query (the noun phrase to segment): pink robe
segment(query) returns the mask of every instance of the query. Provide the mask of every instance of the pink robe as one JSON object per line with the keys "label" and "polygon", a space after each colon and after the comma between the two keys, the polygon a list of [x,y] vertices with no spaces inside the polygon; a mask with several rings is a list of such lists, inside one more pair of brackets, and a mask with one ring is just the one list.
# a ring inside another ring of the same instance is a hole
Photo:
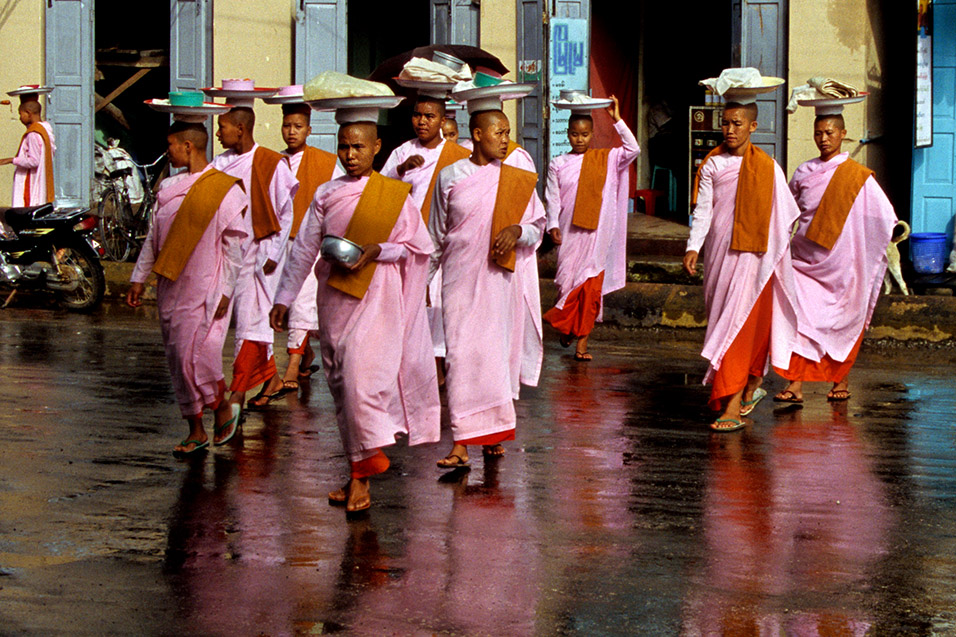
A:
{"label": "pink robe", "polygon": [[738,177],[742,158],[724,153],[713,157],[700,169],[700,188],[687,250],[699,252],[703,244],[704,290],[708,322],[702,355],[711,362],[704,382],[709,382],[722,363],[724,356],[747,319],[758,297],[772,278],[773,311],[771,327],[770,360],[772,365],[786,369],[789,364],[796,333],[796,298],[789,246],[790,229],[799,215],[799,210],[791,195],[781,168],[774,163],[775,182],[767,252],[757,253],[730,250]]}
{"label": "pink robe", "polygon": [[[163,277],[158,277],[157,300],[161,329],[174,390],[184,416],[194,416],[218,397],[219,385],[223,379],[222,351],[229,325],[228,315],[216,321],[213,317],[222,296],[232,298],[242,264],[243,245],[248,235],[242,211],[246,208],[246,196],[237,186],[229,190],[176,282]],[[177,213],[189,189],[208,168],[199,173],[181,173],[164,180],[158,192],[156,213],[131,277],[132,282],[144,283],[149,276]]]}
{"label": "pink robe", "polygon": [[[304,282],[298,296],[289,308],[289,318],[287,346],[290,350],[299,348],[305,340],[310,332],[317,332],[318,326],[317,309],[316,305],[317,285],[314,273],[310,270],[309,275]],[[304,153],[300,152],[290,156],[287,151],[283,151],[283,155],[288,157],[291,173],[297,175]],[[332,174],[332,180],[345,175],[337,162]],[[306,213],[298,231],[302,232],[309,216]],[[294,244],[294,239],[290,239],[286,249],[290,254]]]}
{"label": "pink robe", "polygon": [[407,433],[411,446],[440,440],[440,408],[435,367],[424,304],[428,259],[432,246],[419,211],[408,198],[387,242],[383,244],[371,285],[361,300],[327,286],[331,265],[317,256],[324,234],[343,236],[368,179],[345,176],[319,186],[296,240],[276,295],[276,303],[290,307],[313,265],[318,284],[319,337],[325,373],[335,404],[341,437],[350,461],[363,460],[383,446],[394,444],[396,435]]}
{"label": "pink robe", "polygon": [[[270,357],[275,334],[269,325],[268,317],[287,254],[286,246],[293,216],[292,203],[299,184],[286,161],[280,161],[277,165],[270,185],[268,194],[282,230],[259,241],[254,240],[251,213],[244,216],[248,236],[244,246],[244,259],[236,289],[234,308],[236,322],[235,339],[235,353],[238,354],[245,340],[267,343]],[[232,176],[242,178],[245,189],[247,206],[251,185],[252,160],[258,143],[249,151],[240,155],[230,149],[212,160],[213,167]],[[268,259],[278,264],[276,268],[269,276],[263,273],[262,268]]]}
{"label": "pink robe", "polygon": [[[640,152],[637,141],[622,119],[614,125],[624,145],[612,149],[607,160],[608,165],[598,226],[595,230],[584,230],[571,225],[584,154],[569,153],[559,156],[550,163],[547,177],[546,200],[548,215],[547,229],[559,228],[562,235],[562,242],[558,249],[558,264],[555,280],[559,293],[556,308],[563,308],[568,295],[587,280],[604,272],[602,291],[604,295],[624,287],[626,280],[626,261],[628,168]],[[602,320],[603,303],[596,320]]]}
{"label": "pink robe", "polygon": [[[446,140],[442,139],[441,143],[434,149],[425,148],[416,137],[402,144],[391,153],[382,170],[384,176],[403,181],[412,186],[410,196],[415,205],[421,210],[426,197],[432,196],[428,189]],[[437,269],[428,286],[430,303],[427,311],[435,357],[444,357],[446,353],[441,303],[441,270]],[[397,167],[413,155],[421,155],[425,161],[424,165],[408,170],[402,177],[398,175]]]}
{"label": "pink robe", "polygon": [[532,195],[520,223],[523,232],[518,240],[515,272],[508,272],[490,260],[491,223],[501,164],[495,161],[481,167],[466,158],[446,168],[440,173],[433,198],[428,228],[437,249],[432,256],[432,269],[440,265],[443,270],[442,300],[447,349],[446,355],[448,404],[454,440],[464,440],[515,429],[516,419],[513,400],[518,398],[520,384],[536,386],[543,356],[540,304],[535,250],[540,241],[545,221],[544,207],[536,193]]}
{"label": "pink robe", "polygon": [[796,307],[798,335],[793,352],[811,361],[819,361],[828,354],[835,361],[846,360],[863,331],[867,328],[879,295],[887,263],[886,251],[897,219],[891,204],[872,176],[864,183],[851,208],[840,236],[829,251],[806,238],[806,231],[815,214],[828,184],[838,166],[849,157],[843,152],[825,163],[818,158],[803,163],[795,172],[789,185],[801,211],[797,232],[792,241],[791,248],[797,299]]}
{"label": "pink robe", "polygon": [[[17,154],[13,159],[14,171],[12,206],[17,207],[40,205],[47,202],[46,181],[47,176],[46,165],[45,148],[41,136],[36,133],[28,133]],[[52,126],[46,121],[40,123],[47,131],[50,141],[51,148],[55,154],[56,148]],[[30,186],[30,202],[25,201],[25,186],[28,179]]]}

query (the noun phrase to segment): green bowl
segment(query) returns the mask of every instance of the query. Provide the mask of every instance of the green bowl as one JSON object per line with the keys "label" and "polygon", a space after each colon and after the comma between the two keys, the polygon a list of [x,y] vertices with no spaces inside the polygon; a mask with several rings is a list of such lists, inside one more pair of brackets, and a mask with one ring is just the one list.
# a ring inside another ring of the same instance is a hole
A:
{"label": "green bowl", "polygon": [[168,98],[170,104],[174,106],[201,106],[203,103],[203,95],[201,92],[189,91],[185,91],[181,92],[170,92]]}
{"label": "green bowl", "polygon": [[475,72],[473,80],[476,87],[488,87],[495,86],[501,83],[503,79],[481,72]]}

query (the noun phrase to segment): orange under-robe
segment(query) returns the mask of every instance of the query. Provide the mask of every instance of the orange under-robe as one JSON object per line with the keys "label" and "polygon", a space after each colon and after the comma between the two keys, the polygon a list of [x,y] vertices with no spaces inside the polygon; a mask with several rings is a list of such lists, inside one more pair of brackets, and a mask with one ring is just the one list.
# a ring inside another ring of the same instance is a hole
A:
{"label": "orange under-robe", "polygon": [[745,388],[749,376],[762,376],[764,371],[769,354],[773,305],[772,279],[760,294],[746,321],[736,336],[723,358],[722,363],[714,374],[709,405],[715,411],[723,408],[722,401]]}
{"label": "orange under-robe", "polygon": [[845,361],[836,361],[827,354],[819,362],[810,360],[796,353],[792,353],[789,369],[774,368],[776,373],[786,379],[792,381],[824,381],[838,383],[846,378],[854,364],[863,340],[862,332]]}
{"label": "orange under-robe", "polygon": [[601,311],[602,304],[604,271],[596,276],[590,278],[570,292],[562,308],[555,307],[547,311],[542,318],[553,326],[560,333],[575,337],[582,337],[590,334]]}
{"label": "orange under-robe", "polygon": [[246,340],[242,344],[233,364],[233,376],[230,387],[231,392],[246,392],[264,383],[277,373],[274,355],[270,356],[268,350],[268,343]]}

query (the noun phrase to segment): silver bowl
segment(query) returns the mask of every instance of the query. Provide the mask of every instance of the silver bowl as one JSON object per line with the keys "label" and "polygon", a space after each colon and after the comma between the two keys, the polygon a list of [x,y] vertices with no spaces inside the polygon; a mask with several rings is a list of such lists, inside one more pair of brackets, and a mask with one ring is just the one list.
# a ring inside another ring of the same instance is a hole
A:
{"label": "silver bowl", "polygon": [[560,89],[560,99],[570,102],[574,100],[574,98],[579,97],[588,97],[588,91],[581,90],[567,89]]}
{"label": "silver bowl", "polygon": [[452,69],[453,71],[458,72],[465,66],[465,62],[458,58],[449,54],[439,51],[433,51],[432,60]]}
{"label": "silver bowl", "polygon": [[320,246],[320,253],[322,258],[331,262],[337,262],[346,265],[351,265],[357,262],[363,252],[362,247],[347,239],[332,235],[325,235]]}

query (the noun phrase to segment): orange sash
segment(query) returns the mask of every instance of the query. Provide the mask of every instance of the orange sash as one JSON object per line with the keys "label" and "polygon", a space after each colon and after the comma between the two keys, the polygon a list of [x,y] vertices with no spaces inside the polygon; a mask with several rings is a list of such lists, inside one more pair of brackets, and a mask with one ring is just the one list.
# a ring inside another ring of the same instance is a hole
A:
{"label": "orange sash", "polygon": [[[738,177],[734,215],[733,234],[730,248],[739,251],[761,253],[767,250],[775,180],[773,159],[751,142],[743,157]],[[699,167],[694,180],[692,195],[692,204],[696,204],[699,186],[699,175],[707,161],[713,156],[727,151],[722,143],[709,153]]]}
{"label": "orange sash", "polygon": [[241,180],[214,169],[210,168],[190,187],[172,222],[171,227],[153,267],[153,272],[175,282],[189,260],[194,250],[229,190],[238,183],[241,188]]}
{"label": "orange sash", "polygon": [[421,209],[422,217],[427,226],[429,218],[430,210],[434,188],[438,175],[441,170],[455,162],[470,156],[471,152],[454,142],[449,142],[445,143],[431,177]]}
{"label": "orange sash", "polygon": [[[28,127],[21,140],[17,153],[18,155],[28,134],[35,133],[41,137],[44,147],[45,178],[46,186],[46,199],[43,203],[52,203],[54,199],[53,162],[53,154],[52,147],[47,130],[42,124],[37,122],[32,124]],[[31,190],[29,174],[26,176],[24,187],[24,206],[30,206]]]}
{"label": "orange sash", "polygon": [[293,221],[289,237],[290,241],[295,238],[307,210],[312,201],[317,188],[331,179],[336,163],[337,155],[306,145],[296,176],[299,183],[299,187],[293,201]]}
{"label": "orange sash", "polygon": [[824,192],[816,212],[807,229],[806,238],[828,250],[832,248],[842,231],[848,214],[865,182],[875,172],[849,158],[835,170]]}
{"label": "orange sash", "polygon": [[[537,174],[529,171],[502,164],[500,168],[500,173],[493,215],[490,242],[492,248],[499,233],[508,226],[519,224],[533,194],[537,181]],[[513,251],[494,260],[497,264],[507,270],[514,272],[517,254]]]}
{"label": "orange sash", "polygon": [[573,211],[572,224],[577,227],[586,230],[597,230],[603,199],[603,191],[607,175],[607,164],[611,148],[589,149],[584,154]]}
{"label": "orange sash", "polygon": [[[347,227],[344,237],[360,246],[387,241],[397,220],[411,189],[411,185],[400,181],[385,177],[373,171],[361,195]],[[370,284],[376,268],[376,262],[372,262],[357,271],[350,271],[339,268],[333,268],[328,279],[328,285],[333,288],[359,299],[363,298]]]}
{"label": "orange sash", "polygon": [[260,146],[256,150],[253,158],[250,183],[250,210],[254,239],[258,241],[282,230],[279,223],[272,203],[269,197],[269,187],[278,163],[283,159],[282,154]]}
{"label": "orange sash", "polygon": [[507,151],[506,150],[505,160],[517,149],[522,147],[515,142],[509,139]]}

